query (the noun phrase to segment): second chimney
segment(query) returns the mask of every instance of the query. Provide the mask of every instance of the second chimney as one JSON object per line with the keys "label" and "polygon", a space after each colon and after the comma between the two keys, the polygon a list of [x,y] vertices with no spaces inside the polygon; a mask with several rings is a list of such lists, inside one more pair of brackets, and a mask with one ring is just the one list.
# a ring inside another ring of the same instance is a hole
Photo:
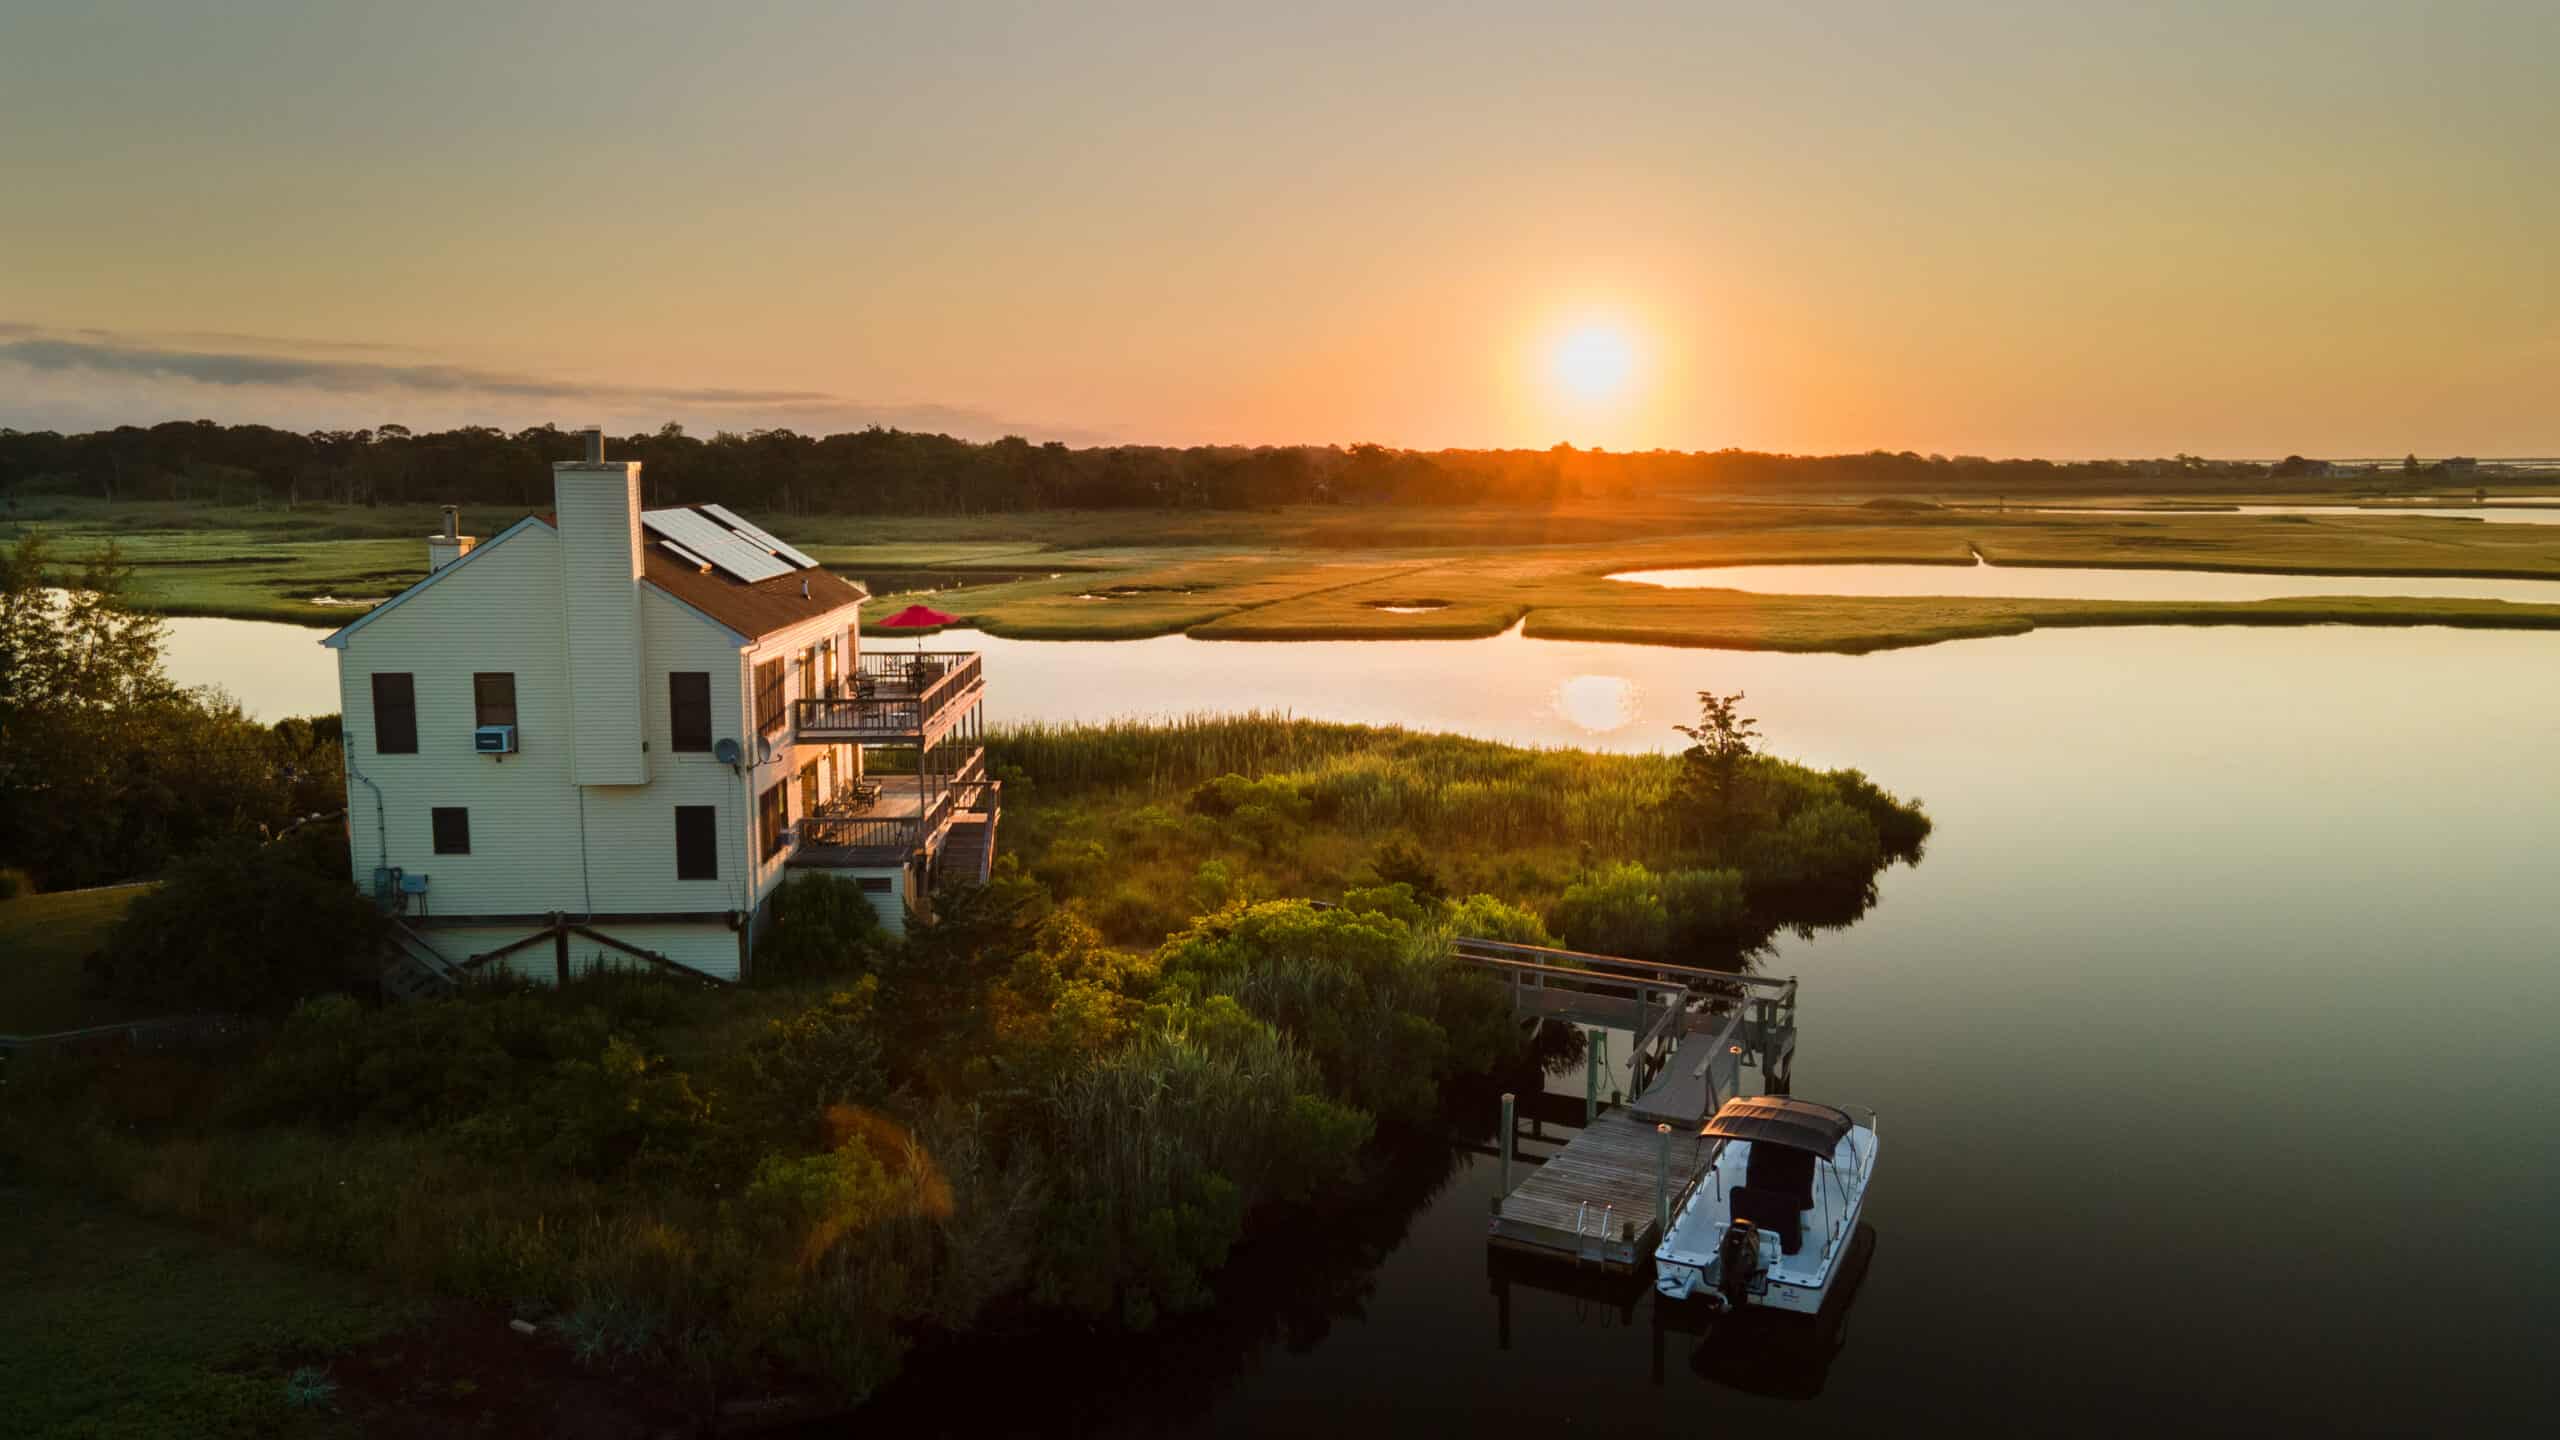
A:
{"label": "second chimney", "polygon": [[432,573],[460,559],[471,550],[476,542],[474,537],[460,535],[458,528],[458,506],[443,506],[444,523],[441,532],[429,537],[429,571]]}

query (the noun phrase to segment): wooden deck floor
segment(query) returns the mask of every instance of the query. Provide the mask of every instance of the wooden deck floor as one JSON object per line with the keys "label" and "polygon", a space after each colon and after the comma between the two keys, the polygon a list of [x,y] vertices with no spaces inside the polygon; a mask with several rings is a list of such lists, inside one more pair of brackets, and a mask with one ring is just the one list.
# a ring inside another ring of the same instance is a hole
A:
{"label": "wooden deck floor", "polygon": [[[1556,1154],[1532,1170],[1496,1207],[1489,1238],[1495,1246],[1597,1264],[1609,1269],[1633,1269],[1650,1256],[1660,1237],[1656,1209],[1662,1140],[1653,1123],[1621,1108],[1600,1116]],[[1674,1193],[1706,1160],[1717,1143],[1676,1127],[1669,1138],[1668,1185]]]}

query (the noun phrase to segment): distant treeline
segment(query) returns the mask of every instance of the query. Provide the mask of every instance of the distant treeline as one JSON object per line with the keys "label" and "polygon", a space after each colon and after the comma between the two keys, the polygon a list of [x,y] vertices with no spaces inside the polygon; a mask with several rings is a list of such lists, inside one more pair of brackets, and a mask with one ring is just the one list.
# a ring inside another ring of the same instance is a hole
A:
{"label": "distant treeline", "polygon": [[[1240,508],[1297,503],[1546,503],[1704,493],[1741,495],[2121,492],[2265,488],[2271,480],[2317,485],[2317,476],[2272,475],[2265,464],[2197,458],[2062,462],[1887,452],[1805,457],[1743,451],[1399,450],[1376,445],[1259,447],[1068,446],[1010,437],[987,443],[879,428],[815,438],[781,429],[695,438],[674,424],[609,441],[610,455],[642,461],[650,499],[721,500],[769,512],[958,513],[1075,508]],[[392,423],[370,430],[308,432],[194,420],[71,435],[0,429],[0,491],[226,503],[448,503],[540,505],[550,498],[548,463],[580,455],[578,436],[549,425],[510,433],[482,426],[419,434]]]}

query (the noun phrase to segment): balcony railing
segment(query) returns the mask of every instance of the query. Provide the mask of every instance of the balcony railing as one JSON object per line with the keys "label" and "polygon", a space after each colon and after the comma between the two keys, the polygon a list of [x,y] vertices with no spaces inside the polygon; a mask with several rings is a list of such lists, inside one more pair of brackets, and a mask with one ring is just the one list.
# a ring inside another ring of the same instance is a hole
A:
{"label": "balcony railing", "polygon": [[958,811],[983,812],[997,790],[996,782],[974,779],[953,782],[925,799],[919,812],[897,815],[815,815],[795,824],[797,846],[790,863],[803,866],[898,864],[917,849],[929,847]]}
{"label": "balcony railing", "polygon": [[850,694],[797,700],[794,709],[796,729],[803,739],[817,742],[909,738],[929,733],[944,717],[956,713],[981,686],[981,660],[977,652],[930,652],[922,654],[863,654],[846,687]]}

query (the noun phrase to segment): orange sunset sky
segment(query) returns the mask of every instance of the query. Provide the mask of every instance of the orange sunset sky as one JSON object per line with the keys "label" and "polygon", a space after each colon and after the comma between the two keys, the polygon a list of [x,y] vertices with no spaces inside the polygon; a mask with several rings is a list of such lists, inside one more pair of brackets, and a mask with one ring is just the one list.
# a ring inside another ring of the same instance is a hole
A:
{"label": "orange sunset sky", "polygon": [[838,430],[868,423],[1077,441],[1911,450],[2058,455],[2560,453],[2560,84],[2560,6],[2548,3],[1371,5],[681,5],[10,5],[0,19],[0,425],[67,428],[201,416],[305,426],[575,423]]}

